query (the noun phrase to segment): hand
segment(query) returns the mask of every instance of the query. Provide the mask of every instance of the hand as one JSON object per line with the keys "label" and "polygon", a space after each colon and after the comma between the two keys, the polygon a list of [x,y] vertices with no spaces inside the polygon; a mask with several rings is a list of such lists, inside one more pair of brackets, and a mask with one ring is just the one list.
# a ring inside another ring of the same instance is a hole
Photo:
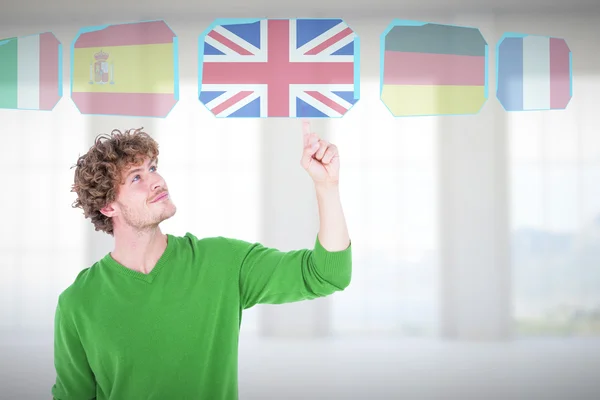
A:
{"label": "hand", "polygon": [[338,150],[336,146],[324,140],[319,138],[317,134],[310,132],[310,125],[305,121],[303,134],[304,138],[304,148],[301,160],[301,165],[309,174],[316,185],[331,186],[336,186],[339,182],[339,170],[340,164]]}

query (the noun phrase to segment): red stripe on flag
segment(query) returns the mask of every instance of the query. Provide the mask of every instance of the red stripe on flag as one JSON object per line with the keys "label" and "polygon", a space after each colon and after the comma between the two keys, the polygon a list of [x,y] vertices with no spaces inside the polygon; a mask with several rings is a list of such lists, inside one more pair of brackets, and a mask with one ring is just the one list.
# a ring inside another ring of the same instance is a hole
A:
{"label": "red stripe on flag", "polygon": [[231,98],[215,107],[210,111],[215,115],[217,115],[237,102],[249,96],[254,92],[251,91],[242,91],[231,97]]}
{"label": "red stripe on flag", "polygon": [[165,117],[175,105],[177,102],[173,94],[130,93],[101,93],[73,92],[71,97],[79,110],[82,114],[113,115],[132,116]]}
{"label": "red stripe on flag", "polygon": [[384,75],[383,80],[384,84],[401,85],[446,85],[469,86],[485,86],[485,56],[468,56],[449,54],[385,51],[384,56]]}
{"label": "red stripe on flag", "polygon": [[134,45],[157,44],[168,44],[173,43],[173,39],[176,35],[171,30],[163,21],[154,21],[150,22],[145,22],[115,25],[111,25],[101,30],[83,33],[79,37],[73,46],[76,48],[101,47]]}
{"label": "red stripe on flag", "polygon": [[568,105],[570,98],[570,64],[569,55],[570,51],[566,43],[563,39],[550,38],[550,109],[563,109]]}
{"label": "red stripe on flag", "polygon": [[51,110],[57,104],[60,99],[59,94],[59,85],[64,84],[59,81],[59,61],[58,56],[59,42],[52,33],[44,33],[40,35],[40,67],[39,106],[40,110]]}
{"label": "red stripe on flag", "polygon": [[254,54],[245,49],[229,39],[219,33],[213,30],[209,32],[208,36],[225,45],[241,55],[252,55]]}
{"label": "red stripe on flag", "polygon": [[308,55],[315,55],[326,49],[336,42],[340,40],[353,33],[353,31],[348,27],[332,37],[319,45],[303,54]]}
{"label": "red stripe on flag", "polygon": [[290,60],[289,20],[270,20],[268,23],[268,66],[260,72],[267,73],[265,77],[268,82],[268,116],[279,117],[289,116],[289,86],[292,82],[290,81],[295,74],[292,70]]}
{"label": "red stripe on flag", "polygon": [[346,113],[347,109],[342,106],[324,95],[321,93],[317,91],[306,91],[307,94],[331,108],[342,115]]}

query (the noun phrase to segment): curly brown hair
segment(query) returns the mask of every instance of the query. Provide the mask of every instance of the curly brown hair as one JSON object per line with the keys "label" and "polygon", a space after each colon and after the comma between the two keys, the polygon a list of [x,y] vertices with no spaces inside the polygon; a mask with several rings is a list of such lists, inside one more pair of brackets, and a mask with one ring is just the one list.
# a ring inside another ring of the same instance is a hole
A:
{"label": "curly brown hair", "polygon": [[102,134],[97,136],[94,144],[87,153],[79,157],[75,167],[74,182],[71,191],[77,193],[77,198],[72,205],[73,208],[83,208],[85,218],[89,218],[97,231],[103,231],[113,236],[113,228],[112,219],[99,212],[102,208],[116,199],[119,185],[123,183],[124,177],[123,172],[133,166],[142,164],[146,157],[152,159],[157,158],[159,154],[158,143],[146,133],[142,131],[143,128],[131,129],[124,132],[114,129],[110,135]]}

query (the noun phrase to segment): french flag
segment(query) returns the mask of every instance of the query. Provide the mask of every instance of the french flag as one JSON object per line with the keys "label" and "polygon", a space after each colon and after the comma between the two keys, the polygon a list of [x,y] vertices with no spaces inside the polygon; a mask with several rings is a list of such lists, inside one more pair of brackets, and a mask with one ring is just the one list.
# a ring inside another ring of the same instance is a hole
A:
{"label": "french flag", "polygon": [[497,46],[497,97],[506,111],[556,110],[566,108],[572,96],[572,57],[570,49],[564,39],[541,36],[510,34],[505,34]]}

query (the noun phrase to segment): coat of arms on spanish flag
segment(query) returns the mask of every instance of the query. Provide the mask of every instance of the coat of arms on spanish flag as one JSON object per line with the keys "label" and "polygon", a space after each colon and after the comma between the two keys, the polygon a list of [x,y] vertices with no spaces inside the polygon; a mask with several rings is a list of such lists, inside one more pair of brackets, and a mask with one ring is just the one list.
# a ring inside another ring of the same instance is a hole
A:
{"label": "coat of arms on spanish flag", "polygon": [[143,22],[85,28],[81,30],[73,42],[71,50],[71,97],[82,114],[166,117],[178,101],[179,93],[178,68],[178,46],[177,37],[164,21]]}

